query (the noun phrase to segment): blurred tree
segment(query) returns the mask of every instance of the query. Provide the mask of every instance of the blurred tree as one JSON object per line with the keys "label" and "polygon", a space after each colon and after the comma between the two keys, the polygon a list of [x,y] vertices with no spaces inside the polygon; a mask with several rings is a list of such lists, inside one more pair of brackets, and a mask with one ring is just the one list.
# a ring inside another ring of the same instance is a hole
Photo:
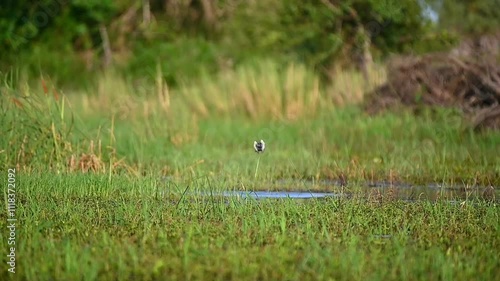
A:
{"label": "blurred tree", "polygon": [[102,52],[102,41],[100,28],[111,21],[117,15],[117,8],[114,0],[22,0],[18,1],[8,0],[0,4],[0,27],[3,31],[0,35],[0,71],[7,71],[13,66],[20,66],[37,74],[42,68],[44,72],[52,74],[57,73],[61,79],[73,80],[74,74],[84,71],[86,58],[79,58],[80,54],[97,53]]}
{"label": "blurred tree", "polygon": [[4,51],[18,51],[24,48],[29,48],[30,45],[44,39],[45,42],[55,42],[64,44],[66,42],[77,43],[81,37],[88,37],[91,41],[91,45],[96,45],[99,41],[99,28],[100,24],[109,22],[116,13],[114,1],[110,0],[42,0],[38,1],[34,0],[22,0],[18,1],[9,0],[2,2],[0,10],[0,27],[3,31],[0,35],[0,45]]}
{"label": "blurred tree", "polygon": [[439,27],[447,29],[466,35],[479,35],[500,30],[500,2],[497,0],[426,0],[426,1],[438,15],[438,21]]}
{"label": "blurred tree", "polygon": [[[381,58],[390,53],[423,51],[440,44],[435,42],[445,38],[433,31],[432,22],[425,14],[422,3],[429,4],[439,15],[439,26],[456,26],[471,32],[493,28],[499,16],[493,0],[457,0],[457,6],[450,0],[220,0],[5,0],[0,3],[0,48],[0,68],[21,63],[51,71],[62,69],[71,78],[68,68],[77,68],[76,57],[85,55],[88,61],[100,60],[104,53],[109,58],[111,49],[125,71],[139,75],[156,69],[157,62],[162,62],[162,72],[171,74],[170,81],[176,81],[175,75],[196,76],[199,72],[198,68],[216,69],[221,60],[230,60],[236,63],[256,57],[272,57],[276,60],[288,61],[293,60],[302,62],[326,72],[335,64],[359,65],[362,69],[374,59]],[[465,12],[470,24],[460,22]],[[68,62],[64,68],[59,65]]]}
{"label": "blurred tree", "polygon": [[343,61],[348,63],[357,60],[364,62],[371,59],[370,51],[376,48],[382,55],[391,52],[401,52],[412,49],[412,45],[419,41],[427,31],[425,23],[428,19],[423,16],[421,5],[413,0],[392,1],[388,0],[352,0],[348,1],[326,0],[262,0],[244,2],[226,23],[224,33],[224,42],[233,47],[235,57],[248,52],[257,52],[261,54],[273,56],[280,54],[287,54],[292,57],[320,69],[326,68],[334,62]]}

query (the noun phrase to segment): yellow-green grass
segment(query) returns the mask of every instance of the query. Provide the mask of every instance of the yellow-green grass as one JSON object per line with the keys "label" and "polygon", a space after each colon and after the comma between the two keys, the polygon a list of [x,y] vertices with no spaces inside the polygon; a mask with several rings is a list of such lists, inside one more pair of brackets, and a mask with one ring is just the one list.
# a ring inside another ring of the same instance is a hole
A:
{"label": "yellow-green grass", "polygon": [[[119,172],[139,175],[145,172],[177,177],[209,175],[241,184],[259,186],[254,178],[257,158],[252,149],[253,140],[264,139],[269,147],[261,157],[258,178],[263,181],[280,178],[302,178],[313,179],[345,177],[349,180],[390,180],[417,183],[433,182],[451,184],[498,186],[500,181],[499,155],[500,135],[497,131],[479,134],[469,130],[456,111],[450,110],[424,110],[418,117],[408,112],[368,116],[355,104],[361,98],[355,93],[380,84],[383,74],[374,70],[372,82],[364,85],[358,74],[339,73],[333,85],[321,86],[313,74],[303,67],[291,65],[281,69],[267,61],[254,67],[242,68],[208,80],[208,76],[178,89],[171,90],[162,82],[160,72],[155,83],[139,85],[111,73],[103,75],[94,88],[81,92],[62,93],[51,85],[49,79],[42,77],[30,88],[23,84],[15,88],[6,83],[2,90],[2,129],[5,137],[1,140],[0,157],[5,168],[14,166],[27,171],[62,171],[87,170],[109,174]],[[338,102],[342,97],[348,101]]]}

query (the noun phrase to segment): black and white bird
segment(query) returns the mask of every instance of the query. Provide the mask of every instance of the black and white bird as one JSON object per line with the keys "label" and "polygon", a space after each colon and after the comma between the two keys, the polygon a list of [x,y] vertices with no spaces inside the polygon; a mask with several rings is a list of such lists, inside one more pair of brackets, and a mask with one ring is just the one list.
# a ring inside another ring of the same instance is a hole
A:
{"label": "black and white bird", "polygon": [[265,142],[262,140],[259,141],[261,142],[255,141],[254,142],[254,146],[255,152],[259,153],[264,152],[265,148]]}

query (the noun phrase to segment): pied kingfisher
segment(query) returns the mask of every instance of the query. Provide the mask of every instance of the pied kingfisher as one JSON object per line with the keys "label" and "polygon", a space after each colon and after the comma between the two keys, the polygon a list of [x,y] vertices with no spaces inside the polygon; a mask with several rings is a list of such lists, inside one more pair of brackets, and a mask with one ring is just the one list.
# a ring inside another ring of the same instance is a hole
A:
{"label": "pied kingfisher", "polygon": [[264,152],[265,148],[265,142],[262,140],[259,141],[261,142],[254,141],[254,146],[255,152],[259,153]]}

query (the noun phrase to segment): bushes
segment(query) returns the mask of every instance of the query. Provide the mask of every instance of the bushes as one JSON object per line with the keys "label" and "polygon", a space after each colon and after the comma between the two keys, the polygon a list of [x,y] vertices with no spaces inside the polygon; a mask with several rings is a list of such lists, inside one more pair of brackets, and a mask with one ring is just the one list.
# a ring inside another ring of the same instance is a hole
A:
{"label": "bushes", "polygon": [[160,65],[163,77],[170,86],[177,86],[180,81],[187,78],[198,77],[203,71],[212,72],[217,71],[218,62],[222,57],[215,44],[202,38],[193,38],[185,37],[169,42],[141,42],[137,43],[135,48],[137,52],[135,56],[130,57],[128,63],[124,66],[123,71],[129,76],[142,78],[147,77],[151,78],[155,77],[156,67]]}
{"label": "bushes", "polygon": [[[351,1],[311,0],[280,0],[236,1],[226,0],[152,1],[150,6],[142,6],[144,2],[126,0],[116,1],[89,1],[47,0],[34,2],[26,0],[8,4],[0,10],[0,26],[4,31],[0,36],[0,70],[6,70],[14,66],[26,69],[36,76],[41,72],[55,78],[58,85],[72,85],[81,86],[106,67],[103,57],[106,50],[111,51],[115,67],[135,79],[153,78],[158,64],[169,86],[177,86],[181,80],[197,78],[205,71],[213,74],[220,70],[245,64],[252,60],[272,57],[274,61],[284,65],[294,62],[304,64],[329,79],[331,70],[340,64],[349,66],[362,64],[360,57],[370,52],[375,60],[384,58],[389,53],[420,53],[449,47],[456,42],[457,36],[453,31],[443,31],[440,27],[453,27],[457,30],[471,32],[482,32],[492,29],[498,21],[489,7],[491,0],[475,0],[473,5],[460,2],[454,10],[446,0],[441,4],[430,0],[425,2],[410,0],[398,1],[359,0]],[[432,23],[427,13],[431,9],[440,13],[437,23]],[[104,37],[109,37],[110,48],[106,49],[103,43]],[[468,14],[463,23],[458,21],[465,10]],[[149,8],[151,18],[146,20],[145,15]],[[109,36],[103,35],[101,30],[104,26]],[[478,30],[469,28],[477,24]]]}
{"label": "bushes", "polygon": [[[103,67],[102,59],[105,50],[102,42],[105,36],[99,30],[106,26],[115,65],[137,79],[154,73],[159,62],[168,84],[174,85],[184,78],[189,79],[199,77],[202,68],[211,73],[221,69],[221,65],[231,66],[246,62],[255,58],[270,57],[283,63],[298,62],[325,73],[338,60],[350,62],[352,56],[367,40],[371,41],[374,53],[383,55],[389,52],[410,49],[428,30],[419,5],[412,0],[398,2],[367,0],[358,0],[345,3],[325,0],[287,1],[283,0],[275,1],[266,0],[250,1],[209,0],[202,2],[195,0],[190,1],[162,2],[151,1],[149,8],[151,19],[146,21],[147,7],[138,2],[129,0],[113,1],[81,1],[47,0],[35,3],[25,0],[6,7],[0,20],[0,25],[6,32],[0,36],[0,47],[7,51],[0,53],[0,68],[23,65],[36,74],[41,70],[60,78],[60,84],[84,83],[89,77],[83,73],[94,73]],[[411,33],[411,40],[403,38]]]}

